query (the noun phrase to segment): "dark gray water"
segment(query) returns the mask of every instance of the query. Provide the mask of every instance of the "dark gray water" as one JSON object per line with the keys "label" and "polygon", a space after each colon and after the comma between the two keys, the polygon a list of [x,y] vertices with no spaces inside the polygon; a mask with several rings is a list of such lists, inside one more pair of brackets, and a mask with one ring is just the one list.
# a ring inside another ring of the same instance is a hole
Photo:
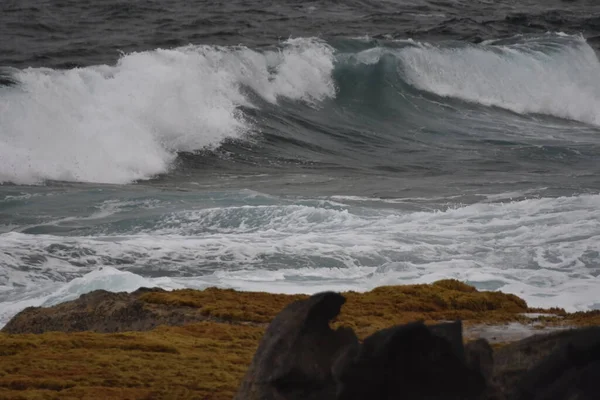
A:
{"label": "dark gray water", "polygon": [[24,306],[57,303],[94,289],[132,290],[142,285],[203,288],[210,285],[288,292],[347,289],[362,290],[385,284],[426,282],[449,277],[521,295],[533,305],[586,309],[598,307],[600,215],[600,65],[596,51],[600,29],[600,7],[590,2],[297,2],[4,1],[0,6],[0,324]]}
{"label": "dark gray water", "polygon": [[583,33],[592,44],[600,39],[600,5],[594,0],[505,1],[270,1],[159,1],[142,0],[126,1],[104,0],[93,1],[63,0],[4,0],[0,6],[0,33],[3,39],[0,44],[3,64],[18,67],[34,66],[60,68],[68,68],[114,62],[122,52],[178,47],[190,44],[267,46],[290,37],[321,37],[326,40],[368,35],[375,38],[388,38],[424,40],[458,40],[472,42],[518,34],[538,34],[555,31],[576,34]]}

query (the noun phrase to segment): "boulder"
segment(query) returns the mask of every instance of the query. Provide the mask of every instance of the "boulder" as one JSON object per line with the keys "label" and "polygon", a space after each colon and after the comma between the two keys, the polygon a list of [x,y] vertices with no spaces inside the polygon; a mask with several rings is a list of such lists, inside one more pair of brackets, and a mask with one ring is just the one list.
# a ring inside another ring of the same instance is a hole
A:
{"label": "boulder", "polygon": [[14,334],[25,333],[40,333],[52,331],[70,332],[91,331],[106,333],[129,331],[144,331],[152,329],[160,325],[169,325],[173,326],[210,319],[197,308],[154,304],[140,300],[140,296],[150,292],[165,292],[161,289],[155,288],[141,288],[132,293],[114,293],[103,290],[99,290],[81,295],[78,299],[56,305],[52,307],[28,307],[15,316],[3,327],[2,332]]}
{"label": "boulder", "polygon": [[[338,293],[326,292],[292,303],[279,313],[268,327],[236,396],[235,400],[309,400],[420,399],[457,399],[465,400],[478,398],[486,390],[486,380],[479,368],[483,361],[479,361],[472,366],[468,365],[462,340],[462,325],[460,321],[429,326],[419,322],[397,326],[379,331],[368,337],[361,344],[352,330],[348,328],[331,329],[329,322],[338,315],[346,299]],[[470,352],[474,354],[479,350],[474,348]]]}
{"label": "boulder", "polygon": [[493,350],[488,341],[484,339],[480,339],[466,343],[464,347],[466,361],[470,368],[480,371],[486,382],[491,383],[494,375],[494,363]]}
{"label": "boulder", "polygon": [[535,365],[531,370],[524,374],[516,388],[516,397],[520,400],[576,400],[599,399],[598,390],[595,385],[600,377],[600,327],[595,327],[571,331],[558,336],[554,351]]}
{"label": "boulder", "polygon": [[311,400],[334,399],[336,389],[331,370],[334,360],[340,356],[346,348],[356,346],[359,340],[350,328],[330,329],[329,322],[338,315],[345,299],[342,295],[330,292],[315,295],[305,300],[300,300],[290,304],[274,318],[265,333],[235,399],[240,400]]}
{"label": "boulder", "polygon": [[336,400],[379,399],[383,400],[394,399],[412,400],[423,399],[454,399],[459,400],[478,399],[486,389],[485,379],[479,370],[471,368],[466,362],[462,343],[453,339],[461,336],[460,324],[442,324],[436,327],[428,327],[419,321],[382,330],[366,338],[361,345],[347,350],[343,355],[343,361],[337,361],[334,369],[337,386]]}

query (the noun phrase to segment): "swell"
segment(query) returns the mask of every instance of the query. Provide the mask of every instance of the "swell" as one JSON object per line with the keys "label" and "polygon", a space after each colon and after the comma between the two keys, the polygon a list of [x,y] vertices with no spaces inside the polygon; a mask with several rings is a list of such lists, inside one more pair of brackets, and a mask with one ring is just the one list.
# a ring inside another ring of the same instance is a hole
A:
{"label": "swell", "polygon": [[[600,63],[594,51],[581,36],[570,36],[563,34],[547,34],[540,36],[516,36],[509,39],[491,40],[478,44],[463,42],[418,42],[410,40],[386,41],[364,38],[361,43],[342,46],[356,51],[339,54],[337,72],[355,74],[353,78],[337,77],[338,86],[362,86],[369,102],[378,101],[375,97],[385,84],[395,88],[397,96],[393,99],[386,99],[386,103],[414,102],[424,95],[427,99],[444,102],[448,99],[458,99],[480,106],[493,106],[521,114],[541,114],[600,126],[600,115],[597,111],[600,103],[600,86],[596,79],[600,72]],[[382,76],[374,76],[369,69],[377,69]],[[358,77],[361,82],[350,82]],[[348,71],[356,68],[363,71]],[[357,97],[359,93],[350,93]]]}
{"label": "swell", "polygon": [[[7,39],[0,43],[0,51],[6,64],[17,67],[30,66],[63,67],[68,64],[86,66],[114,61],[120,51],[148,50],[164,46],[176,47],[198,42],[225,45],[244,43],[248,45],[269,45],[291,35],[305,37],[318,35],[327,39],[363,35],[367,33],[380,38],[412,38],[424,41],[453,39],[477,43],[489,38],[503,37],[518,34],[541,34],[558,31],[576,34],[582,32],[597,46],[600,33],[599,5],[591,1],[517,2],[504,0],[494,1],[417,1],[405,2],[357,1],[345,2],[317,1],[306,3],[287,1],[269,4],[255,0],[212,4],[209,10],[199,2],[192,4],[188,1],[174,0],[167,5],[154,2],[127,3],[120,0],[100,0],[95,2],[59,1],[41,4],[31,0],[5,0],[0,3],[0,13],[5,23],[0,26]],[[56,32],[42,35],[39,26],[48,27]],[[70,57],[56,55],[67,48],[73,51]]]}
{"label": "swell", "polygon": [[[284,99],[274,103],[254,102],[260,107],[244,111],[259,123],[259,133],[249,141],[228,141],[209,156],[220,169],[237,162],[247,165],[265,165],[265,157],[271,165],[332,169],[338,168],[375,173],[399,173],[419,171],[431,174],[488,170],[495,165],[506,170],[559,170],[567,164],[576,169],[597,151],[600,93],[596,80],[600,67],[595,53],[582,37],[551,34],[542,36],[521,36],[474,45],[462,42],[422,43],[410,40],[386,41],[368,38],[332,42],[337,51],[335,69],[331,72],[337,94],[314,107]],[[194,156],[183,157],[184,165],[194,168]],[[195,161],[207,160],[208,154],[202,152]]]}
{"label": "swell", "polygon": [[0,102],[3,112],[0,122],[0,181],[27,184],[53,180],[113,183],[125,183],[167,173],[178,167],[199,168],[206,164],[225,169],[232,161],[261,166],[341,167],[394,173],[419,169],[443,171],[462,157],[460,149],[483,151],[491,146],[534,145],[561,137],[557,152],[571,157],[578,152],[564,147],[564,142],[581,142],[596,134],[600,119],[600,84],[596,83],[600,65],[593,50],[582,37],[550,34],[484,42],[477,45],[461,42],[424,43],[408,40],[343,39],[328,43],[315,39],[294,39],[261,51],[245,47],[195,46],[126,54],[115,64],[65,70],[31,68],[3,73]]}

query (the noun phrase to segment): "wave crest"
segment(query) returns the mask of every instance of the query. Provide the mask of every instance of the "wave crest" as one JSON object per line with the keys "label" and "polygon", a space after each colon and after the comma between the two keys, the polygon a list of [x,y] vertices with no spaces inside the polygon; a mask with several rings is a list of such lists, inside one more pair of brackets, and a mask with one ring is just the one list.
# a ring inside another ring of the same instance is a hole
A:
{"label": "wave crest", "polygon": [[18,71],[15,76],[19,86],[0,88],[0,181],[27,184],[48,180],[119,183],[148,178],[168,170],[178,151],[191,151],[216,145],[227,137],[238,137],[249,131],[252,126],[238,107],[252,105],[243,88],[248,86],[270,103],[282,97],[314,103],[335,94],[331,73],[334,61],[332,48],[317,39],[295,39],[286,41],[280,49],[261,53],[244,47],[193,46],[128,54],[121,57],[116,65],[59,70],[32,68]]}
{"label": "wave crest", "polygon": [[459,46],[437,46],[422,44],[407,47],[396,53],[405,80],[414,87],[444,97],[451,97],[487,106],[494,106],[523,114],[527,113],[544,114],[600,126],[600,85],[597,78],[600,73],[600,63],[594,51],[581,36],[548,35],[534,38],[521,37],[508,41],[493,41],[477,45]]}

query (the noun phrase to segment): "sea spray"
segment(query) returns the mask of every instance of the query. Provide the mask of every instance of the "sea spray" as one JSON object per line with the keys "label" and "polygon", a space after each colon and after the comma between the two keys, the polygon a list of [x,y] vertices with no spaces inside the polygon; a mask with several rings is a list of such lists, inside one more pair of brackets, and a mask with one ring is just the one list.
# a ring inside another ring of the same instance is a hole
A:
{"label": "sea spray", "polygon": [[409,46],[395,53],[406,81],[419,89],[445,97],[452,97],[487,106],[501,107],[517,113],[538,113],[600,125],[600,85],[597,78],[600,73],[600,64],[594,50],[580,36],[549,35],[544,37],[532,38],[509,42],[495,41],[478,45],[446,46],[423,43],[416,46]]}
{"label": "sea spray", "polygon": [[3,88],[0,93],[0,182],[28,184],[49,180],[108,183],[125,183],[167,172],[179,151],[192,151],[216,146],[225,138],[239,137],[251,131],[252,124],[238,108],[253,105],[243,90],[248,86],[267,101],[274,102],[280,97],[309,102],[314,102],[336,95],[330,72],[333,68],[333,52],[331,47],[316,39],[293,39],[283,43],[281,49],[258,52],[245,47],[195,46],[133,53],[122,56],[114,67],[106,65],[62,70],[30,68],[16,72],[13,78],[19,82],[15,87]]}

